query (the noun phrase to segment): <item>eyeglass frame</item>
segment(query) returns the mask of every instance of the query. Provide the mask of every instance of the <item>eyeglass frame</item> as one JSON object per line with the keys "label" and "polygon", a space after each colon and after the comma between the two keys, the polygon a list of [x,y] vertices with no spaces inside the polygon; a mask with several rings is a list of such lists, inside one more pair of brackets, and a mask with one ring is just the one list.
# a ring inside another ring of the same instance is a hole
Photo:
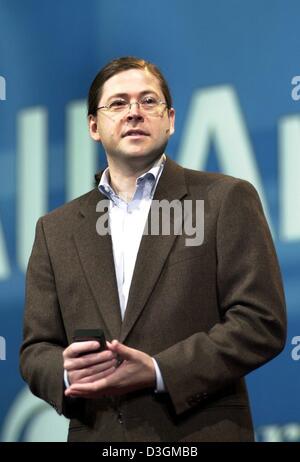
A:
{"label": "eyeglass frame", "polygon": [[[131,110],[131,106],[134,104],[138,104],[140,110],[141,101],[135,101],[131,103],[130,102],[126,103],[126,105],[128,112]],[[167,102],[160,100],[158,100],[158,105],[162,105],[162,104],[166,105],[166,108],[170,109],[168,106]],[[97,111],[106,108],[109,112],[109,105],[102,105],[104,106],[97,107]],[[118,112],[119,111],[115,111],[116,115]],[[119,112],[122,113],[122,111]],[[112,112],[114,112],[113,110]],[[125,110],[124,111],[125,113]],[[147,110],[146,111],[147,113]]]}

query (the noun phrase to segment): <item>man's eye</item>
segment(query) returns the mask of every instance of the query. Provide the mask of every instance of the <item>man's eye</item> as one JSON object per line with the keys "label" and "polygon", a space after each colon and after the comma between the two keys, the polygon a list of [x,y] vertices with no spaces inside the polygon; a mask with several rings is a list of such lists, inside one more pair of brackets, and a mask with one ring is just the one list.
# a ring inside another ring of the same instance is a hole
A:
{"label": "man's eye", "polygon": [[152,106],[158,104],[158,103],[157,99],[151,96],[146,96],[148,97],[143,98],[142,103],[143,105],[148,106]]}
{"label": "man's eye", "polygon": [[110,103],[109,107],[113,109],[124,108],[127,104],[128,103],[124,100],[115,100]]}

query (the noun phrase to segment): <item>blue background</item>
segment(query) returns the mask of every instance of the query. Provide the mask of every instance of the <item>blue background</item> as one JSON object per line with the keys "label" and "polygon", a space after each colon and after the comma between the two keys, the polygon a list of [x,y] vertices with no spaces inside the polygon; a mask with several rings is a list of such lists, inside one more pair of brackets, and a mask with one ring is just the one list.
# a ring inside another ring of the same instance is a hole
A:
{"label": "blue background", "polygon": [[[154,0],[150,1],[94,0],[85,1],[67,0],[50,2],[33,0],[0,0],[0,75],[5,76],[7,87],[6,101],[0,101],[0,215],[12,274],[8,280],[0,280],[0,335],[6,338],[6,361],[0,361],[0,429],[16,395],[24,385],[18,373],[18,350],[20,346],[24,297],[24,274],[18,266],[16,256],[16,197],[18,185],[16,180],[17,118],[19,111],[28,107],[43,106],[48,110],[48,141],[49,145],[48,178],[48,205],[49,211],[66,201],[65,168],[65,107],[71,101],[85,98],[90,84],[96,73],[110,59],[124,55],[136,55],[156,63],[164,73],[170,85],[177,113],[175,133],[166,151],[173,159],[177,158],[191,99],[196,90],[212,86],[230,84],[236,92],[255,153],[255,158],[262,180],[275,232],[274,237],[285,285],[289,322],[288,341],[284,352],[269,364],[249,375],[247,379],[258,440],[267,439],[265,428],[276,427],[278,440],[300,439],[299,362],[293,361],[291,339],[300,334],[299,284],[300,268],[300,240],[281,242],[278,226],[280,204],[278,198],[278,121],[282,116],[300,113],[300,103],[291,98],[291,78],[300,74],[300,33],[299,28],[300,2],[291,0],[206,0]],[[213,144],[206,170],[219,170],[217,153]],[[286,429],[292,424],[295,431],[292,438]],[[103,165],[103,152],[99,149],[99,167]]]}

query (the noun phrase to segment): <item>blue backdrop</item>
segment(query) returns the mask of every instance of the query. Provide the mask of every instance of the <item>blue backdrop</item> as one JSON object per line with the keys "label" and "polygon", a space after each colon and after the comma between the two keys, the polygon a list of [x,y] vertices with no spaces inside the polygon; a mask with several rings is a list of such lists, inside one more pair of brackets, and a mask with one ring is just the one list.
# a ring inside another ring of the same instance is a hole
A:
{"label": "blue backdrop", "polygon": [[92,182],[92,172],[104,164],[104,153],[88,139],[85,116],[85,99],[90,84],[97,71],[110,59],[124,55],[135,55],[153,61],[161,68],[170,84],[176,111],[176,131],[169,144],[167,154],[182,164],[193,168],[220,171],[249,179],[258,189],[272,230],[285,284],[289,323],[288,341],[284,352],[272,362],[247,376],[257,439],[261,441],[300,441],[300,368],[298,346],[300,342],[300,206],[300,160],[300,102],[293,77],[300,74],[300,35],[299,28],[300,6],[298,0],[187,0],[153,0],[149,2],[126,0],[67,0],[50,2],[34,0],[0,0],[0,375],[0,437],[4,440],[57,440],[65,438],[66,422],[40,401],[32,398],[25,388],[18,371],[18,352],[21,340],[22,318],[24,299],[24,272],[32,243],[35,222],[39,216],[88,190]]}

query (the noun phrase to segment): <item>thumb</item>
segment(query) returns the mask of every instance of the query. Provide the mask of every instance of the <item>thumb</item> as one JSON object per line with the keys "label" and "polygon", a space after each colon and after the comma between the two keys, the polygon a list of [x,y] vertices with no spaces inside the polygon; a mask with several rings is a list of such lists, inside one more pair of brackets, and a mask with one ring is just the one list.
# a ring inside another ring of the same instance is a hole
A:
{"label": "thumb", "polygon": [[111,349],[118,354],[124,359],[131,360],[129,359],[134,359],[134,350],[117,341],[118,340],[113,340],[112,344],[111,345]]}

